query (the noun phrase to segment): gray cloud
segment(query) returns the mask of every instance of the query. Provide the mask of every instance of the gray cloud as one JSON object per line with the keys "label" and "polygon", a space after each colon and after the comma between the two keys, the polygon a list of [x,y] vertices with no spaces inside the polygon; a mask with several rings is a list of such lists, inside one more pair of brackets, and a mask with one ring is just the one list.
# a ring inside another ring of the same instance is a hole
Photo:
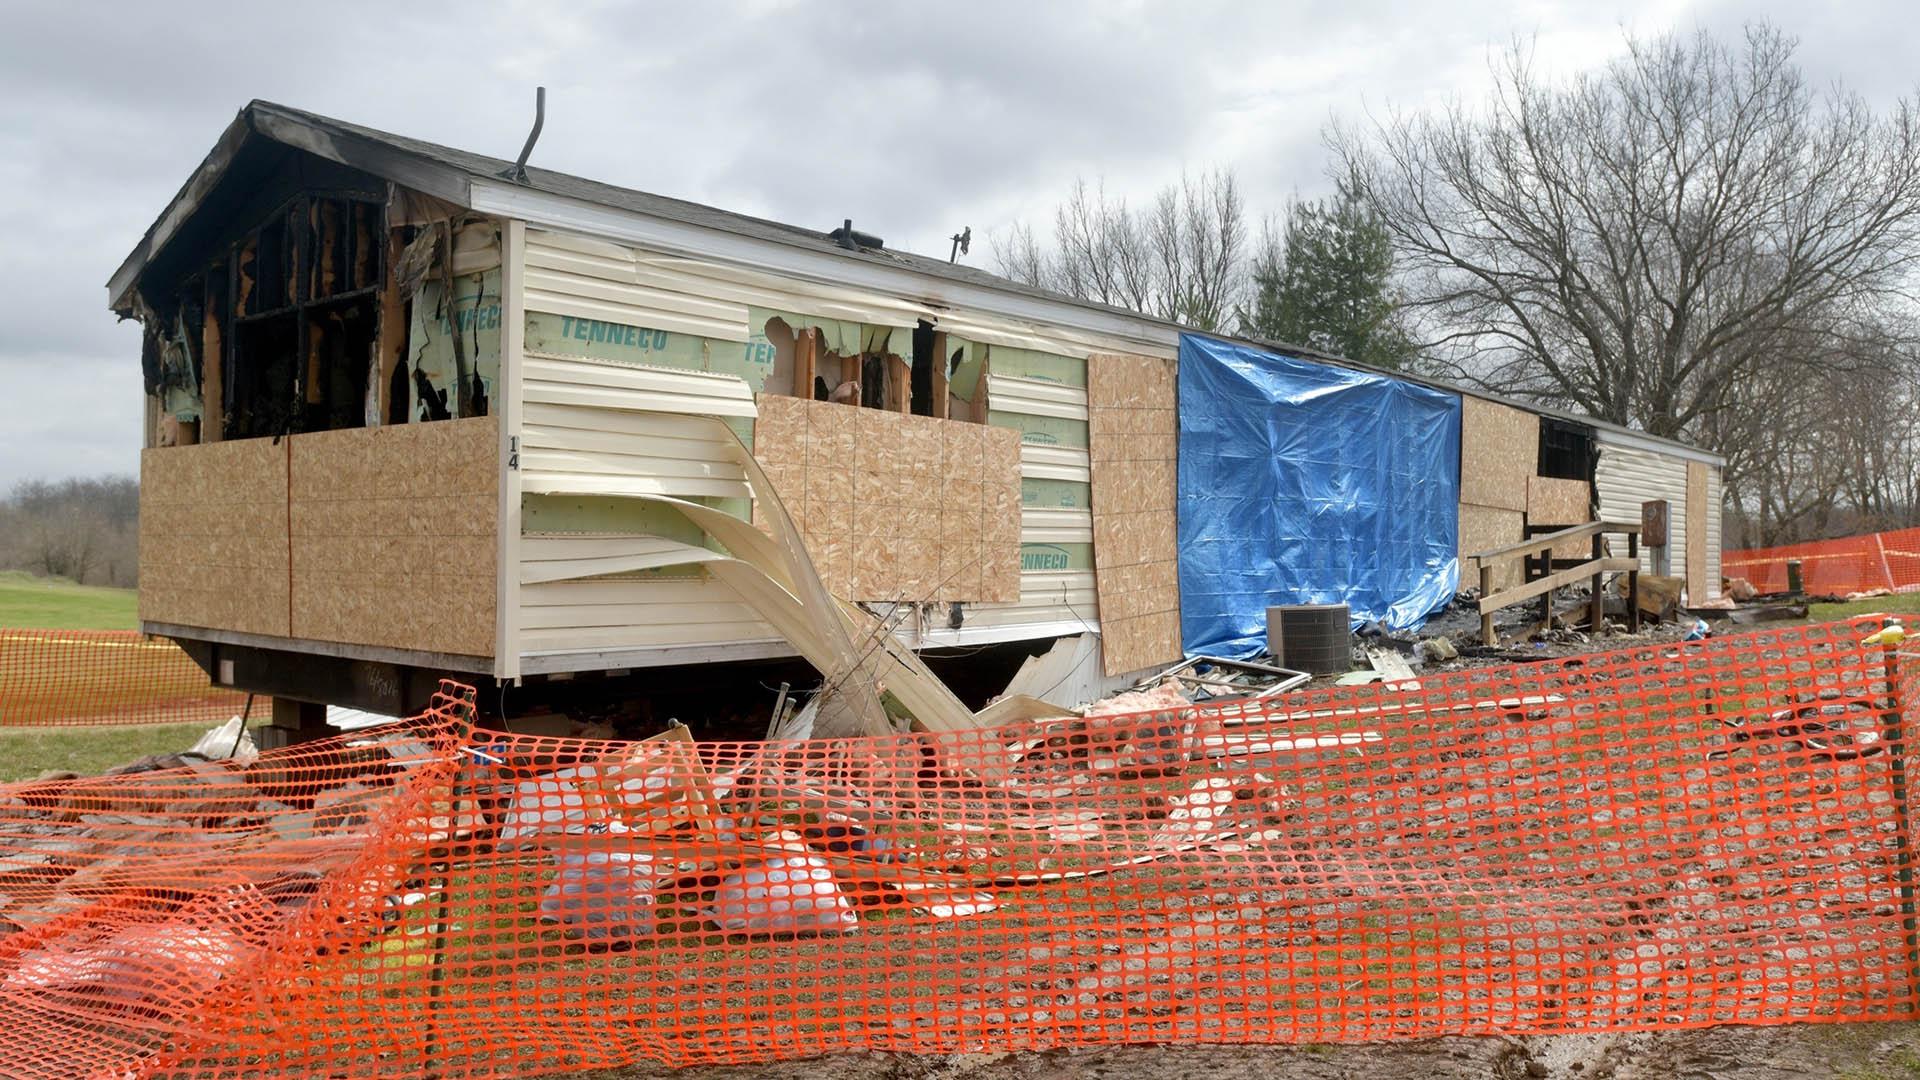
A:
{"label": "gray cloud", "polygon": [[[848,215],[897,246],[945,254],[945,236],[966,224],[984,237],[1021,218],[1041,224],[1072,177],[1102,178],[1111,192],[1139,199],[1186,168],[1235,167],[1258,210],[1324,187],[1320,130],[1330,117],[1476,97],[1486,87],[1488,50],[1516,35],[1535,37],[1542,60],[1571,71],[1619,52],[1622,26],[1646,33],[1701,25],[1725,34],[1772,9],[1753,0],[1686,3],[1625,0],[1606,10],[1565,0],[1420,6],[1362,2],[1281,5],[985,2],[958,5],[756,2],[697,5],[554,4],[483,0],[434,8],[353,1],[316,6],[207,4],[14,5],[0,66],[0,336],[0,489],[24,477],[133,470],[140,436],[138,333],[106,312],[103,283],[244,102],[255,96],[458,146],[511,157],[525,133],[534,83],[550,86],[550,118],[536,160],[549,167],[797,223],[830,226]],[[1881,105],[1910,90],[1917,29],[1900,4],[1862,2],[1812,16],[1782,5],[1774,15],[1804,39],[1802,61],[1815,81],[1843,80]]]}

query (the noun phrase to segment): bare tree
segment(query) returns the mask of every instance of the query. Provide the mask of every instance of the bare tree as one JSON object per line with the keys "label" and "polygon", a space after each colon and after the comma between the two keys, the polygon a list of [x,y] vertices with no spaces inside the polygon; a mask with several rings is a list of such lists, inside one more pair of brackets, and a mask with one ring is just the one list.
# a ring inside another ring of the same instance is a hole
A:
{"label": "bare tree", "polygon": [[[1532,395],[1660,435],[1729,438],[1744,425],[1715,418],[1726,409],[1753,407],[1754,386],[1792,384],[1774,373],[1809,362],[1789,344],[1896,298],[1920,256],[1920,132],[1908,101],[1877,117],[1859,97],[1838,92],[1816,99],[1794,62],[1794,39],[1763,23],[1732,48],[1706,35],[1629,40],[1627,55],[1600,71],[1557,86],[1538,76],[1517,44],[1495,70],[1500,87],[1482,111],[1459,106],[1434,115],[1396,116],[1361,129],[1336,127],[1328,135],[1337,175],[1349,174],[1391,232],[1422,333],[1453,375],[1502,391]],[[1848,359],[1821,349],[1825,364]]]}
{"label": "bare tree", "polygon": [[54,482],[32,480],[19,483],[7,498],[0,500],[0,566],[27,570],[39,575],[69,579],[80,583],[124,586],[136,583],[138,488],[132,477],[109,477],[98,479],[73,479]]}
{"label": "bare tree", "polygon": [[1019,224],[994,242],[994,262],[999,273],[1025,283],[1207,329],[1219,328],[1233,313],[1247,282],[1247,228],[1245,204],[1234,175],[1218,171],[1162,188],[1144,212],[1133,212],[1122,199],[1109,198],[1103,186],[1077,180],[1067,199],[1056,207],[1052,250],[1042,250],[1029,227]]}
{"label": "bare tree", "polygon": [[1017,222],[1003,235],[993,235],[991,242],[991,254],[995,271],[1005,278],[1038,288],[1055,289],[1049,256],[1041,249],[1030,226]]}

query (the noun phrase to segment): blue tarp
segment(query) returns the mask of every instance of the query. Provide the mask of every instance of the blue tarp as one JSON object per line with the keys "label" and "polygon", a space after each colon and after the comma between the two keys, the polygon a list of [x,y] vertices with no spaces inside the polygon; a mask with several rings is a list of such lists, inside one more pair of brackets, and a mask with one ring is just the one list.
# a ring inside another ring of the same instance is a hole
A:
{"label": "blue tarp", "polygon": [[1178,532],[1183,644],[1187,655],[1250,656],[1265,649],[1265,607],[1278,604],[1347,602],[1355,627],[1378,621],[1397,631],[1413,629],[1452,599],[1459,581],[1457,549],[1461,405],[1458,396],[1385,376],[1329,366],[1193,335],[1182,335],[1179,359]]}

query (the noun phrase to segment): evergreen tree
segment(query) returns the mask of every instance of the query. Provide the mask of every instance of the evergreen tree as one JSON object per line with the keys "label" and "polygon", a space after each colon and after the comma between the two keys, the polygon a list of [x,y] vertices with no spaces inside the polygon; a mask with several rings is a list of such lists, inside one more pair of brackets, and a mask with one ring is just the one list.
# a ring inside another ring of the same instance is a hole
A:
{"label": "evergreen tree", "polygon": [[1253,309],[1241,313],[1242,331],[1250,336],[1303,346],[1366,364],[1395,370],[1408,364],[1417,352],[1401,321],[1392,287],[1393,254],[1391,240],[1381,222],[1349,184],[1342,184],[1333,198],[1295,203],[1279,236],[1268,230],[1253,268]]}

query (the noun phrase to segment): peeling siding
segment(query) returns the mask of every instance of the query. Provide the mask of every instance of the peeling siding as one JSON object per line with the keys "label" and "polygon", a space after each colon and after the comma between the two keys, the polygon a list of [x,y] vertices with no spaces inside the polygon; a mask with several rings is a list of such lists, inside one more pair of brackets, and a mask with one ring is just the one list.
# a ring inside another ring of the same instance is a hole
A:
{"label": "peeling siding", "polygon": [[1023,443],[1021,449],[1021,474],[1023,478],[1055,480],[1084,484],[1090,483],[1090,464],[1088,450],[1062,447],[1052,447]]}
{"label": "peeling siding", "polygon": [[[643,362],[609,362],[616,349],[570,344],[579,324],[548,324],[527,346],[524,441],[525,491],[545,495],[661,495],[728,500],[747,496],[745,477],[705,432],[678,417],[725,416],[747,438],[757,382],[751,364],[739,369],[728,347],[752,349],[762,333],[753,316],[769,310],[878,326],[910,327],[923,320],[954,336],[988,344],[987,392],[995,424],[1022,432],[1021,476],[1036,483],[1021,516],[1021,542],[1060,551],[1084,551],[1092,544],[1092,515],[1074,489],[1088,486],[1086,356],[1099,351],[1173,355],[1171,347],[1142,349],[1140,342],[1003,318],[937,310],[920,301],[658,253],[584,236],[528,229],[525,303],[530,325],[538,318],[561,317],[696,337],[707,342],[703,354],[687,339],[655,340]],[[726,586],[675,556],[671,545],[636,541],[629,533],[529,535],[521,566],[524,650],[533,654],[777,642],[779,636]],[[1096,628],[1097,608],[1092,570],[1066,558],[1058,566],[1022,572],[1020,601],[967,605],[957,633],[933,619],[920,644],[1043,637]],[[994,345],[1006,350],[1006,369],[996,373],[990,357]],[[612,575],[566,581],[572,573],[604,567]]]}
{"label": "peeling siding", "polygon": [[[623,496],[658,495],[711,500],[746,500],[750,494],[744,472],[698,416],[749,422],[756,412],[751,389],[736,375],[633,364],[533,350],[526,355],[522,436],[523,492],[533,495]],[[698,568],[704,558],[677,541],[614,531],[527,534],[520,561],[520,645],[526,655],[779,640],[779,636],[729,587]],[[676,333],[733,333],[710,320],[661,320],[644,290],[623,294],[586,270],[597,265],[584,253],[560,260],[551,245],[530,242],[527,309],[655,328],[657,322],[670,321]],[[636,505],[630,530],[648,513]]]}
{"label": "peeling siding", "polygon": [[[991,423],[1022,431],[1022,478],[1088,486],[1091,477],[1086,435],[1088,408],[1084,358],[1021,355],[1016,370],[1051,372],[1060,378],[1032,378],[995,373],[997,351],[989,346],[986,381]],[[1013,627],[1033,626],[1036,638],[1098,628],[1098,608],[1091,562],[1085,567],[1022,571],[1020,600],[1010,604],[969,605],[960,641],[967,632],[990,634]],[[1079,507],[1023,505],[1021,535],[1022,545],[1086,545],[1089,550],[1093,540],[1093,521],[1087,498],[1078,497]]]}
{"label": "peeling siding", "polygon": [[1068,543],[1093,543],[1092,511],[1088,509],[1052,509],[1027,507],[1022,510],[1021,542]]}

